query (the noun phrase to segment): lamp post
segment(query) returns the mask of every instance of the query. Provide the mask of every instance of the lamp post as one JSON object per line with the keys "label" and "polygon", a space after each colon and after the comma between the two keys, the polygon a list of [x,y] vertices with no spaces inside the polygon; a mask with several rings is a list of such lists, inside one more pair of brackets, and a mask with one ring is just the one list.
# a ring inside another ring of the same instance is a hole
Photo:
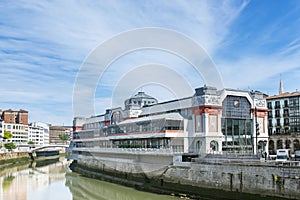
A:
{"label": "lamp post", "polygon": [[255,131],[256,135],[256,155],[258,155],[258,142],[259,128],[259,124],[257,118],[257,107],[255,107],[255,121],[256,133]]}

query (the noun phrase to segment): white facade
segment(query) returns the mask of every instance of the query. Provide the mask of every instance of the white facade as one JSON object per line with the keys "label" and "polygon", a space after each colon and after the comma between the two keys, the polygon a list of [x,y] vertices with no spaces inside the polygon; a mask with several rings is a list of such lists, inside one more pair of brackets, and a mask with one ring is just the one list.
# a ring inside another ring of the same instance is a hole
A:
{"label": "white facade", "polygon": [[50,125],[45,123],[39,122],[35,122],[30,124],[29,129],[28,142],[30,141],[34,142],[34,144],[42,146],[44,145],[48,145],[49,143],[49,127]]}
{"label": "white facade", "polygon": [[277,149],[291,149],[292,154],[296,150],[300,150],[300,92],[296,91],[291,93],[287,92],[278,94],[278,95],[271,96],[267,98],[267,105],[269,110],[268,115],[268,132],[270,136],[269,145],[270,152],[275,155]]}
{"label": "white facade", "polygon": [[5,130],[11,132],[13,136],[12,138],[6,140],[5,142],[12,142],[16,145],[27,145],[28,141],[28,125],[20,124],[6,123],[5,122],[3,127],[4,127],[3,131]]}

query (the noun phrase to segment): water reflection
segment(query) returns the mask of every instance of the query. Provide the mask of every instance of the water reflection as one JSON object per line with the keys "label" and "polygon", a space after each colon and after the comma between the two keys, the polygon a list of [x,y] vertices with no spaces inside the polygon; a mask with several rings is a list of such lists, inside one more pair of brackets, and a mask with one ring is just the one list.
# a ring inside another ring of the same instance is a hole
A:
{"label": "water reflection", "polygon": [[[36,161],[22,165],[18,166],[10,166],[10,168],[1,169],[0,176],[0,199],[18,200],[45,199],[52,199],[56,198],[61,199],[72,199],[72,196],[69,190],[64,186],[65,180],[65,169],[66,163],[63,158],[62,160],[56,159],[49,160],[43,161]],[[54,187],[59,186],[58,190]],[[58,196],[57,192],[60,193]]]}
{"label": "water reflection", "polygon": [[81,199],[90,200],[141,200],[139,199],[148,200],[172,200],[179,199],[174,197],[170,196],[154,194],[135,190],[135,189],[114,184],[97,180],[84,177],[77,175],[73,173],[67,173],[66,178],[66,184],[70,189],[73,195],[73,200],[83,200]]}
{"label": "water reflection", "polygon": [[107,199],[112,200],[116,199],[121,200],[137,200],[141,199],[146,200],[164,200],[179,199],[171,196],[165,196],[138,191],[131,188],[121,186],[97,180],[84,177],[68,171],[68,164],[65,159],[62,158],[58,159],[33,162],[22,165],[10,167],[11,168],[0,169],[0,200],[56,200],[60,199],[69,200],[91,200],[95,199],[96,200]]}

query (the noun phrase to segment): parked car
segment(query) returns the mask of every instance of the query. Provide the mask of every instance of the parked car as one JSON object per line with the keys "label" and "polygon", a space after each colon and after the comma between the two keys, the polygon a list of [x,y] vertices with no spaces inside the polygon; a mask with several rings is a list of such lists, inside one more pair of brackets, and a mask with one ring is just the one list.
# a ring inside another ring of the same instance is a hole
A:
{"label": "parked car", "polygon": [[294,154],[295,156],[294,157],[295,161],[300,161],[300,150],[295,150]]}

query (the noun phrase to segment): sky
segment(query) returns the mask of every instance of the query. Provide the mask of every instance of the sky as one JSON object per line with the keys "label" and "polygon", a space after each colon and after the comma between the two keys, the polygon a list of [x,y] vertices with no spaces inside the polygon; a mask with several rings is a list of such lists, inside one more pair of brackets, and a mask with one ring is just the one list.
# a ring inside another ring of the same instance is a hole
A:
{"label": "sky", "polygon": [[[218,1],[210,0],[204,1],[160,0],[137,0],[97,1],[91,0],[39,1],[21,0],[11,1],[1,0],[0,7],[0,109],[24,109],[29,111],[29,122],[39,121],[59,125],[71,125],[74,116],[73,96],[75,83],[84,65],[99,47],[105,47],[106,41],[113,40],[119,35],[128,31],[150,27],[174,31],[187,37],[195,42],[202,48],[221,76],[224,87],[229,88],[248,90],[258,90],[270,95],[278,94],[280,78],[282,79],[284,90],[291,92],[299,89],[300,65],[300,2],[291,0],[263,1],[258,0],[252,1]],[[188,83],[192,90],[206,83],[202,75],[196,74],[193,66],[181,57],[171,53],[157,49],[140,49],[128,53],[111,62],[97,81],[97,87],[94,91],[94,112],[89,115],[104,113],[105,109],[112,106],[112,98],[118,85],[126,86],[123,81],[128,79],[128,74],[135,74],[136,78],[143,79],[149,73],[145,69],[142,75],[134,73],[144,65],[151,71],[149,64],[166,66]],[[171,88],[154,80],[153,83],[145,82],[127,93],[128,97],[138,91],[144,91],[162,101],[181,97],[173,93]],[[128,41],[121,41],[115,46],[126,46]],[[172,73],[167,73],[164,78],[169,79]],[[100,60],[103,55],[97,55]],[[172,43],[176,47],[177,42]],[[162,41],[158,36],[157,40]]]}

